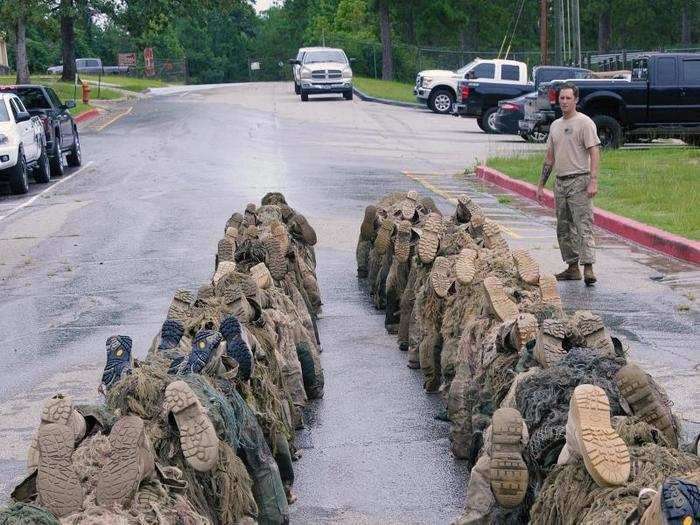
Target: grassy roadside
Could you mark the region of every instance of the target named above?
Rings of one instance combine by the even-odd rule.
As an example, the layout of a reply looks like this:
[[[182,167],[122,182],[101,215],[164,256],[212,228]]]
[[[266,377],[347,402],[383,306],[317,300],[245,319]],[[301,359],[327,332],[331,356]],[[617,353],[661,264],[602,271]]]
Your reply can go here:
[[[82,93],[80,85],[76,87],[71,83],[59,82],[56,77],[48,76],[31,76],[31,83],[41,84],[52,87],[61,101],[75,100],[77,106],[69,111],[73,115],[77,115],[90,109],[92,107],[83,103],[81,99]],[[121,93],[103,87],[100,91],[100,96],[99,100],[112,100],[122,97]],[[13,74],[8,76],[0,76],[0,84],[15,84],[16,78]],[[92,99],[95,99],[97,91],[91,87],[91,93]]]
[[[599,177],[599,192],[595,200],[595,206],[693,240],[700,240],[700,214],[696,205],[700,200],[700,185],[697,180],[700,169],[700,148],[652,148],[648,150],[620,150],[603,152]],[[543,160],[543,153],[516,157],[494,157],[487,160],[488,165],[514,178],[537,184]],[[547,186],[552,187],[551,180]]]
[[[353,82],[356,88],[369,96],[386,99],[407,102],[416,102],[416,99],[412,92],[414,84],[391,81],[385,81],[371,78],[361,77],[354,77]]]
[[[159,79],[141,78],[118,75],[106,75],[101,78],[102,83],[112,84],[122,89],[137,92],[141,92],[149,88],[166,87],[174,84],[173,83],[165,82]],[[94,82],[98,82],[99,78],[97,75],[82,75],[81,78]]]

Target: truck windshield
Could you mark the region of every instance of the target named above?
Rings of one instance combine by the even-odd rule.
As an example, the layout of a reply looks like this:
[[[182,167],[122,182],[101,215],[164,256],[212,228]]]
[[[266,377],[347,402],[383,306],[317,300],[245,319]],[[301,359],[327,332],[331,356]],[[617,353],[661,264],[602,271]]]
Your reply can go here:
[[[39,88],[17,88],[16,93],[28,110],[43,109],[51,109],[51,105],[44,95],[42,90]]]
[[[455,73],[462,76],[466,74],[466,72],[473,68],[476,63],[476,59],[461,68],[455,71]]]
[[[327,62],[348,63],[344,53],[339,50],[323,50],[321,51],[308,51],[304,56],[303,62],[306,64]]]
[[[6,104],[5,100],[2,98],[0,98],[0,122],[5,122],[9,121],[9,116],[7,111]]]

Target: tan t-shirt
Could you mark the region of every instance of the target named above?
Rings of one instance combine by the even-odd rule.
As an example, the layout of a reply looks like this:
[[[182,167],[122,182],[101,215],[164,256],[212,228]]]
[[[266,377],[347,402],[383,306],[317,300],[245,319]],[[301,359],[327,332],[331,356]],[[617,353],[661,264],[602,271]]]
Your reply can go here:
[[[586,173],[590,173],[590,157],[589,148],[600,145],[595,123],[586,115],[578,112],[574,117],[567,119],[562,117],[556,120],[551,124],[547,143],[547,147],[553,150],[555,161],[553,170],[557,177],[567,176]]]

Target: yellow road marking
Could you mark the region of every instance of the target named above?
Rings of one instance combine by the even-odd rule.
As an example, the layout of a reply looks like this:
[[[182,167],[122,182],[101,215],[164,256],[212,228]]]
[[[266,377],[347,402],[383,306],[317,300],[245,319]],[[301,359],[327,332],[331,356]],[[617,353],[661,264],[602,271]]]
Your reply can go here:
[[[96,129],[96,132],[99,132],[103,130],[103,129],[117,121],[119,119],[131,113],[133,109],[133,106],[130,106],[128,109],[112,118],[106,123]]]
[[[435,176],[442,175],[437,173],[427,174],[415,174],[407,171],[403,171],[403,174],[410,179],[419,183],[429,190],[443,198],[455,206],[459,203],[456,198],[449,196],[452,192],[448,192],[439,188],[432,183],[422,178],[426,176]],[[522,236],[506,226],[500,223],[498,223],[501,230],[514,239],[522,239]]]

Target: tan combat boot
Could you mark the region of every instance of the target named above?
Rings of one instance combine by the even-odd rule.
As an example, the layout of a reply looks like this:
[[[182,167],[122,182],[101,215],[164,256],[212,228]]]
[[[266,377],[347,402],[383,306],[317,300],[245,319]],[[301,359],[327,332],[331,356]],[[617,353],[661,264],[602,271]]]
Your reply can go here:
[[[430,278],[431,284],[437,296],[441,298],[445,298],[454,284],[454,279],[452,275],[452,261],[446,257],[437,257],[434,262],[430,274]]]
[[[584,343],[586,347],[597,349],[607,355],[614,355],[615,352],[612,340],[604,326],[601,318],[589,311],[585,310],[581,310],[575,312],[571,318],[571,323],[575,328]]]
[[[533,351],[533,356],[538,363],[544,368],[548,368],[562,359],[566,353],[562,345],[563,341],[567,334],[567,324],[563,321],[555,319],[545,319],[542,323],[540,330],[537,336],[537,341]]]
[[[568,265],[567,269],[555,275],[556,279],[560,281],[577,280],[581,280],[582,278],[578,263],[573,263]]]
[[[484,279],[483,284],[487,305],[492,313],[498,320],[502,322],[507,320],[516,318],[519,313],[517,304],[511,300],[506,293],[501,282],[497,277],[491,276]]]
[[[468,285],[472,283],[476,273],[476,267],[477,251],[468,248],[464,248],[459,254],[454,266],[455,275],[458,282],[463,285]]]
[[[540,276],[539,266],[535,259],[530,254],[527,250],[522,249],[513,250],[513,257],[515,261],[519,276],[523,282],[534,285],[538,284]]]
[[[515,408],[499,408],[494,414],[492,420],[492,441],[490,469],[490,482],[492,491],[499,504],[506,508],[513,508],[519,505],[523,500],[527,491],[528,481],[528,469],[522,457],[523,437],[523,428],[525,424],[521,415]]]
[[[421,234],[418,243],[418,254],[421,261],[425,264],[429,264],[433,262],[437,253],[439,246],[439,236],[442,230],[442,219],[440,215],[436,213],[430,213],[427,217],[425,223],[422,228]]]
[[[591,286],[596,283],[597,280],[594,273],[592,264],[584,264],[584,281],[587,286]]]

